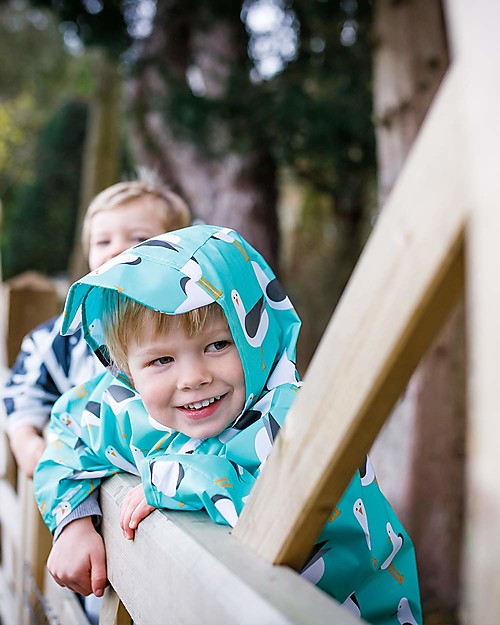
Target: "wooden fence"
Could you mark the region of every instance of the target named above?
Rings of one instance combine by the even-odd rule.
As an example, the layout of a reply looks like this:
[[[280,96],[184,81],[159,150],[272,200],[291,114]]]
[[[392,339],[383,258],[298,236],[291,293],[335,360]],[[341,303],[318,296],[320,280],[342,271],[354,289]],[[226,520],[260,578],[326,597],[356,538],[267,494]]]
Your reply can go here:
[[[117,522],[120,505],[134,480],[133,476],[116,475],[101,488],[110,584],[100,622],[145,624],[333,623],[347,625],[357,622],[335,602],[293,572],[300,567],[326,519],[371,444],[422,355],[461,293],[465,291],[468,326],[468,376],[467,539],[464,545],[464,586],[461,619],[467,625],[494,625],[500,622],[499,542],[495,531],[500,525],[500,489],[498,485],[500,436],[497,393],[500,386],[500,281],[497,276],[500,265],[500,78],[500,40],[496,32],[500,19],[500,5],[489,0],[449,0],[447,10],[454,60],[404,169],[368,243],[306,375],[305,383],[234,531],[214,524],[202,513],[156,511],[142,523],[133,542],[123,540]],[[2,485],[1,499],[22,516],[23,492],[6,491]],[[23,530],[8,516],[2,519],[2,537],[5,522],[29,562],[29,551],[22,543]],[[50,590],[49,597],[61,623],[66,622],[61,602]],[[8,549],[2,548],[2,558],[8,560]],[[6,618],[5,623],[29,622]]]
[[[1,541],[0,582],[0,618],[3,625],[36,625],[48,622],[89,625],[79,603],[73,594],[57,587],[47,576],[45,565],[52,541],[50,534],[41,519],[33,494],[33,482],[18,470],[10,450],[5,430],[5,416],[2,402],[0,406],[0,533]],[[58,313],[61,307],[61,302],[53,283],[40,274],[29,272],[14,279],[2,287],[2,335],[5,339],[4,362],[0,363],[2,383],[6,378],[8,366],[12,365],[19,350],[23,336],[34,327]],[[62,621],[56,608],[62,616]]]

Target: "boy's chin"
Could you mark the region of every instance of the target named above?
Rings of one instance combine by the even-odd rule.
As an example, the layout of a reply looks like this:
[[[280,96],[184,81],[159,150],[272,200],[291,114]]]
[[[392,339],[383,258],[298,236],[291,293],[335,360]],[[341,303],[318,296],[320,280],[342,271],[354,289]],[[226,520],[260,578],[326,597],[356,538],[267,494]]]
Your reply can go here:
[[[229,427],[224,420],[222,424],[219,422],[201,423],[188,424],[182,427],[179,431],[192,438],[203,439],[217,437]]]
[[[211,428],[207,427],[193,428],[183,428],[180,432],[191,438],[204,439],[216,437],[227,428]]]

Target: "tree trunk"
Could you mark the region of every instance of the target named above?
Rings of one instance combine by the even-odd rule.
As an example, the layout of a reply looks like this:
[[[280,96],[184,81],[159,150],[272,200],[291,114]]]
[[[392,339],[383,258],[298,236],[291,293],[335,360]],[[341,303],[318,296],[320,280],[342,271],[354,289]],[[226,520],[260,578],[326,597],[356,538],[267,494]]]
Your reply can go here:
[[[217,102],[225,91],[232,67],[246,57],[246,47],[241,41],[239,11],[235,11],[234,20],[204,13],[211,10],[209,6],[191,9],[190,13],[179,3],[159,4],[153,30],[141,54],[141,72],[129,83],[129,99],[132,108],[131,123],[131,142],[138,161],[158,170],[165,180],[187,200],[195,217],[205,222],[230,227],[238,231],[264,255],[272,266],[277,261],[278,233],[276,211],[277,190],[275,164],[265,146],[253,145],[244,150],[236,152],[229,127],[220,121],[212,123],[211,136],[203,142],[174,133],[167,112],[172,79],[185,84],[188,72],[194,68],[202,81],[203,93],[198,97]]]
[[[463,529],[463,460],[465,431],[464,316],[462,305],[451,317],[433,346],[414,374],[406,392],[374,446],[372,456],[382,488],[409,530],[416,546],[425,621],[436,623],[456,624],[460,582],[460,548]],[[433,0],[408,0],[404,1],[378,0],[375,6],[375,33],[376,37],[374,89],[380,198],[381,206],[394,183],[448,65],[447,45],[441,6]]]
[[[107,187],[117,182],[119,173],[121,93],[122,82],[120,77],[117,63],[107,58],[103,51],[97,51],[95,62],[95,91],[90,104],[87,126],[87,133],[84,151],[80,197],[80,203],[75,233],[75,242],[70,264],[70,272],[73,279],[78,279],[88,271],[87,259],[84,254],[81,243],[81,235],[83,220],[88,207],[94,196]]]

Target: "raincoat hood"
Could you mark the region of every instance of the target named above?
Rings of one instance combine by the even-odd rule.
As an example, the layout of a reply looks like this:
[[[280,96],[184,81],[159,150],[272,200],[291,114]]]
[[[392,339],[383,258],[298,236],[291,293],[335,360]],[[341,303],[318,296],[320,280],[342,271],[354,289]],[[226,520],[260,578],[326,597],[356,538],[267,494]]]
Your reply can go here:
[[[66,303],[62,334],[70,334],[81,327],[86,340],[94,352],[102,358],[105,342],[101,325],[102,313],[101,289],[114,289],[150,308],[169,315],[180,314],[216,302],[222,307],[241,358],[245,377],[246,397],[245,410],[251,407],[264,393],[284,383],[297,384],[298,380],[295,365],[296,343],[301,323],[290,301],[264,258],[233,230],[209,225],[196,225],[149,239],[120,254],[72,285]],[[122,372],[114,372],[121,380],[125,377]]]

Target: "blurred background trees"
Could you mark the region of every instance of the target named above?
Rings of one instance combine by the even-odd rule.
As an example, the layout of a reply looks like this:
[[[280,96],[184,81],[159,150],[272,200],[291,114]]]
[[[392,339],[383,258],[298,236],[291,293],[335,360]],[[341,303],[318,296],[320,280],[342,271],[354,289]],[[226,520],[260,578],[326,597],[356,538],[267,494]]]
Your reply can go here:
[[[0,194],[3,210],[2,254],[6,278],[29,268],[76,278],[86,270],[79,244],[79,224],[91,197],[118,179],[133,176],[136,165],[152,166],[188,201],[196,218],[238,229],[272,263],[291,296],[304,323],[298,350],[298,368],[304,373],[382,205],[396,179],[448,64],[448,46],[440,1],[427,0],[240,0],[30,0],[11,0],[0,4]],[[427,622],[456,623],[459,588],[464,401],[463,400],[463,322],[447,329],[419,371],[374,450],[381,484],[416,540]],[[430,483],[434,506],[421,505],[429,496]],[[440,423],[439,437],[433,433],[436,422]]]
[[[44,235],[35,228],[28,248],[41,251],[36,257],[21,251],[16,224],[25,210],[33,220],[50,222],[49,213],[66,212],[66,217],[56,225],[64,241],[74,240],[74,228],[93,195],[117,179],[132,175],[135,164],[145,164],[158,169],[167,182],[188,200],[196,217],[210,223],[223,223],[242,232],[277,269],[290,290],[303,317],[305,329],[300,352],[304,369],[339,297],[364,242],[374,208],[375,150],[371,110],[371,3],[352,0],[318,1],[252,0],[209,3],[198,0],[159,2],[148,0],[109,1],[17,0],[1,5],[1,29],[13,42],[4,55],[13,69],[18,57],[24,64],[11,89],[10,101],[36,89],[37,127],[26,123],[17,150],[25,152],[25,177],[5,166],[0,173],[5,225],[3,236],[4,273],[8,277],[28,267],[63,273],[70,263],[67,246],[43,264]],[[80,178],[69,183],[80,199],[61,193],[55,209],[54,200],[38,196],[36,212],[25,186],[33,185],[43,173],[35,162],[37,136],[59,108],[76,95],[89,109],[86,138],[72,149],[75,172],[82,168]],[[115,86],[116,97],[111,98],[110,66],[114,66],[123,86]],[[72,275],[84,272],[81,256],[72,261]],[[70,156],[51,154],[50,159],[69,165]],[[102,137],[118,119],[118,129],[104,141]],[[40,154],[39,160],[46,164],[49,158]]]

